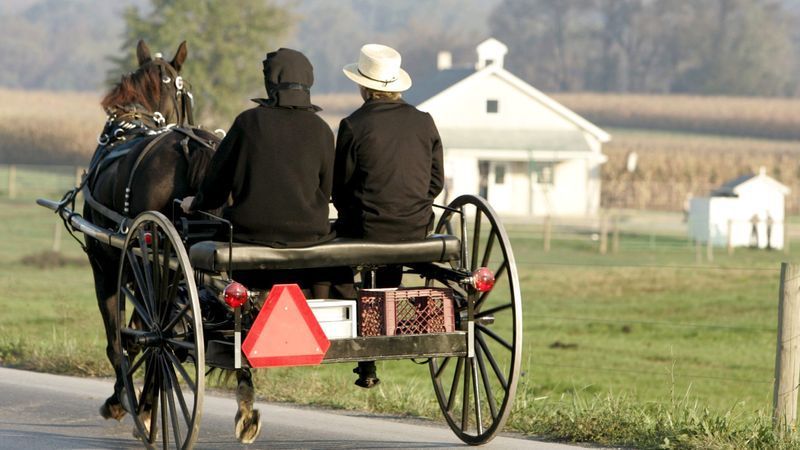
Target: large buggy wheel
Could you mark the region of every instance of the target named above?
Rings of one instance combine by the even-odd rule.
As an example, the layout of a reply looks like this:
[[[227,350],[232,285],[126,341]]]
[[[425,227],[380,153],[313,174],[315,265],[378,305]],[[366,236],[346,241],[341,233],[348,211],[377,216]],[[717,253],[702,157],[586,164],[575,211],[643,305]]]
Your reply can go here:
[[[193,272],[179,234],[165,216],[157,212],[146,212],[137,216],[130,228],[123,247],[118,282],[118,339],[121,344],[121,368],[125,386],[124,403],[133,417],[139,435],[148,446],[160,445],[164,448],[190,449],[197,439],[202,411],[204,387],[204,345],[201,315]]]
[[[511,410],[520,372],[522,329],[521,295],[515,261],[507,234],[491,206],[481,197],[465,195],[455,199],[444,212],[437,225],[436,232],[458,235],[462,241],[462,259],[457,267],[471,272],[480,267],[489,267],[495,275],[495,286],[487,292],[478,292],[469,282],[427,279],[428,286],[446,286],[454,289],[457,329],[468,331],[468,307],[472,304],[474,318],[472,340],[468,345],[474,349],[474,356],[432,358],[429,365],[437,399],[449,426],[462,441],[474,446],[489,442],[507,421]]]

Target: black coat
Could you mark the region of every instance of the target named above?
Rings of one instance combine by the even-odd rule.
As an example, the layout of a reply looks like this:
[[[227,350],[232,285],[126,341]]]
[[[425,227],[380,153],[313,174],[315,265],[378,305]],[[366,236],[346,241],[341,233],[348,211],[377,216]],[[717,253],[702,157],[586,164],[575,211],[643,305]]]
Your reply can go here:
[[[331,192],[334,156],[333,133],[325,122],[312,110],[262,105],[239,114],[213,157],[211,165],[191,209],[214,209],[222,206],[231,194],[233,202],[224,212],[225,217],[233,222],[235,240],[259,243],[277,247],[309,246],[332,238],[328,216],[328,204]]]
[[[433,217],[432,204],[434,199],[442,190],[444,177],[442,144],[432,117],[401,100],[372,99],[368,101],[340,123],[336,147],[336,159],[334,171],[333,201],[338,211],[337,233],[342,236],[355,237],[381,241],[398,241],[419,239],[425,237],[432,226]]]

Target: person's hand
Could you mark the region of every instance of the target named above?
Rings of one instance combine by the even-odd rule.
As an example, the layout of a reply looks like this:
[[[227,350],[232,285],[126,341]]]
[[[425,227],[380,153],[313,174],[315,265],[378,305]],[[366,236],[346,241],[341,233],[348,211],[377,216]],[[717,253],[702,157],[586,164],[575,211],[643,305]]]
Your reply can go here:
[[[191,206],[195,198],[194,196],[186,196],[181,202],[180,206],[184,213],[188,214],[192,211]]]

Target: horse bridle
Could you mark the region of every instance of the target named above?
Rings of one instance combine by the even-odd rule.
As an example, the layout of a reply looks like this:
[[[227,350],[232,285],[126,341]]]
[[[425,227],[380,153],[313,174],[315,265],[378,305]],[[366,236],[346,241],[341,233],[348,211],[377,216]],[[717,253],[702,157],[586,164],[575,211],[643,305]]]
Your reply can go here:
[[[169,97],[172,101],[174,110],[177,117],[176,125],[183,126],[187,124],[191,126],[194,125],[192,110],[193,110],[193,96],[189,90],[189,83],[184,80],[178,73],[173,66],[158,56],[153,62],[159,67],[160,77],[162,84],[167,86],[174,85],[176,94],[167,96],[161,95],[159,101],[158,110],[153,113],[154,116],[158,116],[161,127],[168,126],[163,115],[165,97]]]

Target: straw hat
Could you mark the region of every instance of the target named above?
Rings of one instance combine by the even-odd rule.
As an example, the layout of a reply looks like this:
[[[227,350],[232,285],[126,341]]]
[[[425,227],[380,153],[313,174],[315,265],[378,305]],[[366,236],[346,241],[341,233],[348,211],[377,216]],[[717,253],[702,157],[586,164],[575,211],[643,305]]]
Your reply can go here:
[[[367,44],[361,48],[358,62],[346,65],[343,69],[344,74],[351,80],[360,85],[377,91],[394,92],[400,92],[408,90],[412,84],[410,76],[401,67],[401,55],[391,47],[379,44]]]

